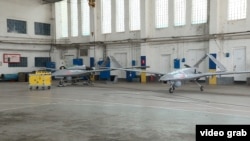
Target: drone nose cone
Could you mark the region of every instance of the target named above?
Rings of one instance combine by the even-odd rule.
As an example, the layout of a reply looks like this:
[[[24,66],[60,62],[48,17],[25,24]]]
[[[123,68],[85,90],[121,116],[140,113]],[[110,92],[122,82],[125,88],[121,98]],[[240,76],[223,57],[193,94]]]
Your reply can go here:
[[[53,76],[57,76],[58,74],[58,72],[54,72],[50,75]]]
[[[66,74],[67,70],[59,70],[57,71],[53,73],[52,72],[52,76],[61,76],[65,74]]]
[[[173,76],[169,74],[165,74],[167,75],[163,75],[162,78],[161,76],[159,80],[162,81],[167,81],[172,78],[173,78]]]

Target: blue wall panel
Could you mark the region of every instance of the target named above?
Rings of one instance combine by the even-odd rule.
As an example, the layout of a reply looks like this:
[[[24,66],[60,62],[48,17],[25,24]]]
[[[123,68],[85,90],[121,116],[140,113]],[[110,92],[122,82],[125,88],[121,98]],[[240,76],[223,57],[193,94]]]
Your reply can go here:
[[[180,59],[174,59],[174,68],[176,69],[180,69]]]
[[[141,56],[141,66],[146,66],[146,56]]]
[[[94,57],[90,57],[90,67],[95,67],[95,61]]]
[[[83,64],[83,59],[79,58],[81,59],[77,58],[79,59],[73,59],[73,65],[75,65],[82,66]]]
[[[209,69],[216,69],[216,65],[210,58],[209,61]],[[215,58],[216,58],[216,54],[209,54],[211,55]]]

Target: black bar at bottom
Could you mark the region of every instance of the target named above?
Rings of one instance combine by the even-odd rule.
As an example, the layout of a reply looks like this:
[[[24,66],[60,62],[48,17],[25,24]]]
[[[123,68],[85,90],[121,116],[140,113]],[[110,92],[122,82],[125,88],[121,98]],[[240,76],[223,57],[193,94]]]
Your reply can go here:
[[[196,141],[209,141],[213,140],[226,141],[250,141],[250,125],[196,125]]]

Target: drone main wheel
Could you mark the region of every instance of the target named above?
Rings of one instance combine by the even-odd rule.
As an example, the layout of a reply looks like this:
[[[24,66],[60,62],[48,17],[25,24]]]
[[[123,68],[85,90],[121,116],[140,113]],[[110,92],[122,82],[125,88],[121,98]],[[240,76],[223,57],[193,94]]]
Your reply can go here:
[[[64,85],[63,81],[59,81],[58,87],[63,87]]]
[[[200,91],[204,91],[204,87],[202,86],[200,86]]]
[[[173,91],[173,88],[169,88],[169,93],[173,93],[174,89]]]
[[[90,82],[89,80],[88,85],[93,86],[94,86],[94,84],[91,80]]]

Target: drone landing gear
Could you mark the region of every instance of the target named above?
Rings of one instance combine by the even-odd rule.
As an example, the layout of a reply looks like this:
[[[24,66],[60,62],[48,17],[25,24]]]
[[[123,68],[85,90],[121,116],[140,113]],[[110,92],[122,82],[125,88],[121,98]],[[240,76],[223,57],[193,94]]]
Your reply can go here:
[[[195,80],[195,83],[200,87],[200,91],[204,91],[204,86],[203,86],[200,84]]]
[[[172,84],[169,89],[169,93],[173,93],[175,89],[175,88]]]
[[[64,87],[65,86],[64,81],[65,80],[60,80],[58,84],[58,87]]]
[[[90,75],[89,78],[88,76],[86,82],[85,80],[83,84],[85,85],[92,86],[94,85],[93,81],[90,79]]]
[[[84,85],[93,86],[94,85],[93,81],[87,80],[88,81],[84,81],[83,84]]]
[[[200,91],[204,91],[204,87],[202,86],[200,86]]]

